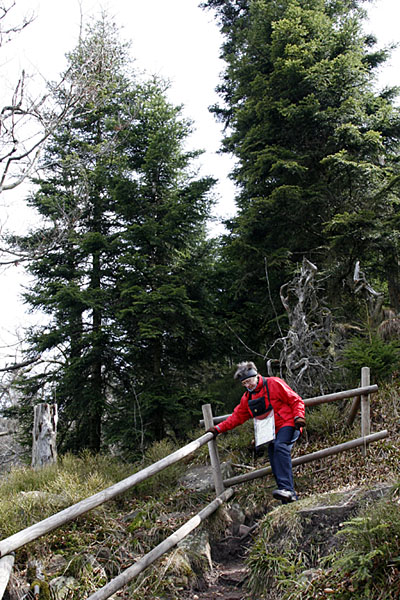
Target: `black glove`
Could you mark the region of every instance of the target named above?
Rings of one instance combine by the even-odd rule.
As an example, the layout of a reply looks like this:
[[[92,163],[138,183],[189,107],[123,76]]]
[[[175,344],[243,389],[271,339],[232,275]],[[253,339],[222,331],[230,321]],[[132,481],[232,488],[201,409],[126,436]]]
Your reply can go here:
[[[205,433],[212,433],[214,438],[215,439],[219,433],[218,429],[215,427],[213,426],[208,429],[207,429]]]
[[[306,423],[305,418],[298,416],[294,418],[295,425],[295,429],[298,430],[305,427],[306,425]]]

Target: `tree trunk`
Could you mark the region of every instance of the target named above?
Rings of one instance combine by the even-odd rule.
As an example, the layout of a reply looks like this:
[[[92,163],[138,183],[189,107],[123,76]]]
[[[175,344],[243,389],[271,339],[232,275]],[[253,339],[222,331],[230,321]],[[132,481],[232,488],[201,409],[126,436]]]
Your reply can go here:
[[[398,260],[397,255],[395,251],[387,251],[384,268],[387,279],[388,285],[388,290],[390,303],[396,313],[400,313],[400,278],[399,273]]]
[[[157,337],[152,344],[153,373],[154,383],[153,388],[156,395],[160,398],[163,392],[161,361],[162,355],[162,347],[161,338]],[[153,407],[152,414],[154,415],[152,421],[152,427],[156,440],[161,440],[166,436],[165,427],[165,410],[164,403],[156,397],[153,400]]]
[[[93,356],[91,368],[90,404],[88,407],[88,418],[87,447],[92,451],[96,453],[100,451],[102,422],[104,407],[104,395],[102,373],[102,348],[101,344],[102,324],[102,309],[94,305],[93,310],[92,324],[93,330]],[[101,268],[100,251],[97,250],[93,252],[93,267],[91,277],[91,288],[97,293],[101,291]],[[95,216],[95,231],[100,231],[100,215],[99,213],[100,207],[96,205]]]
[[[32,468],[40,468],[46,465],[52,464],[57,462],[56,436],[57,430],[58,413],[56,404],[52,405],[45,403],[34,406],[34,413],[33,441],[32,454]]]

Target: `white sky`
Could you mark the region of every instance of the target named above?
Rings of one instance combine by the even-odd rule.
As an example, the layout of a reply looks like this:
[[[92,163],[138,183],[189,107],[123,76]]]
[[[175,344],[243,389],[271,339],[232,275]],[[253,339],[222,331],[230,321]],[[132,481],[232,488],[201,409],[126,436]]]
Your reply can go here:
[[[66,66],[65,53],[73,49],[78,39],[81,11],[84,23],[105,9],[122,29],[123,38],[132,42],[132,53],[137,70],[159,75],[171,81],[169,96],[172,102],[184,105],[184,114],[194,121],[195,131],[190,141],[193,148],[206,150],[199,164],[201,174],[213,176],[221,180],[216,189],[218,204],[214,212],[219,217],[228,217],[234,213],[234,185],[226,178],[232,166],[232,159],[217,154],[222,136],[221,127],[207,109],[219,99],[215,91],[223,65],[219,58],[221,38],[212,13],[198,8],[199,0],[84,0],[80,3],[76,0],[17,0],[13,13],[17,22],[19,15],[36,14],[35,21],[0,52],[0,92],[5,89],[4,73],[7,73],[8,83],[12,85],[23,67],[29,73],[36,73],[37,81],[55,79]],[[18,327],[23,327],[27,320],[20,298],[22,275],[13,268],[0,272],[1,295],[0,302],[0,355],[4,354],[1,346],[10,343],[10,337]],[[369,6],[369,30],[377,36],[380,44],[400,42],[400,0],[374,0]],[[0,223],[16,224],[24,219],[22,199],[25,192],[21,190],[12,194],[3,194],[0,206]],[[394,51],[391,60],[381,73],[380,84],[400,85],[400,49]]]

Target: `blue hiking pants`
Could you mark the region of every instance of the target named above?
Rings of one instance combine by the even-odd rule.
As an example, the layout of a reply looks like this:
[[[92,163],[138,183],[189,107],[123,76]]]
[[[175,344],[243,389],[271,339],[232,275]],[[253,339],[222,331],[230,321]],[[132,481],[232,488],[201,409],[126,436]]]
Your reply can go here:
[[[292,467],[291,452],[294,443],[300,435],[300,431],[291,426],[283,426],[276,434],[275,440],[268,445],[268,452],[271,468],[277,484],[278,489],[287,490],[293,492],[297,496],[294,487]]]

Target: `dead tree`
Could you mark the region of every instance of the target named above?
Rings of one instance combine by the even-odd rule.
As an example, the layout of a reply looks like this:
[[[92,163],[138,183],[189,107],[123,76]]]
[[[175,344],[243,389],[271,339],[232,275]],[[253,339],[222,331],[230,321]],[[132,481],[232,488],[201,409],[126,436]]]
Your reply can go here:
[[[55,463],[57,459],[56,439],[58,415],[56,403],[52,405],[45,403],[34,406],[33,446],[32,447],[32,468],[38,468]]]
[[[42,91],[33,96],[27,84],[29,78],[23,69],[11,88],[7,98],[3,85],[0,109],[0,193],[17,187],[33,174],[37,164],[41,149],[46,141],[54,131],[73,111],[77,104],[88,92],[79,80],[70,80],[68,71],[61,76],[59,82],[48,83]],[[33,15],[25,17],[19,25],[12,22],[12,9],[16,6],[16,1],[10,1],[7,7],[4,2],[0,7],[0,50],[33,21]],[[60,91],[62,91],[62,101],[60,101]]]
[[[317,267],[304,257],[299,273],[289,282],[283,285],[280,290],[281,301],[287,313],[289,324],[289,332],[278,340],[282,345],[282,349],[280,353],[280,372],[292,387],[305,396],[311,396],[317,393],[323,394],[327,385],[327,381],[333,365],[333,357],[330,352],[331,340],[331,313],[327,307],[321,306],[317,294],[318,286],[316,279]]]

